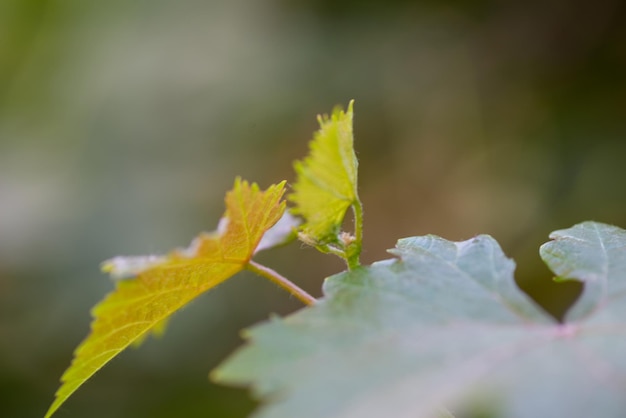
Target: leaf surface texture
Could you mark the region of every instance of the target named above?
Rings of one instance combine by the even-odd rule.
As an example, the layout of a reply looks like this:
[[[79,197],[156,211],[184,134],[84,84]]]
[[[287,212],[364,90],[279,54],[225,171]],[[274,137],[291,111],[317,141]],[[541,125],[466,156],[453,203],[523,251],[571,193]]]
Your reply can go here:
[[[286,204],[280,201],[284,191],[284,182],[261,191],[257,185],[237,179],[233,189],[225,195],[226,211],[217,232],[202,234],[194,240],[189,248],[171,252],[168,256],[117,257],[104,264],[103,268],[117,278],[134,277],[128,280],[118,280],[115,290],[91,310],[94,319],[91,325],[91,332],[75,351],[73,362],[61,378],[62,385],[56,394],[56,398],[45,417],[51,416],[71,394],[104,365],[128,346],[139,342],[150,332],[161,332],[168,317],[202,293],[214,287],[243,269],[250,259],[263,236],[282,216]]]
[[[347,209],[358,199],[357,190],[357,172],[358,164],[353,147],[353,102],[350,103],[346,112],[336,107],[331,116],[324,115],[317,118],[321,126],[310,143],[309,157],[295,163],[297,179],[288,198],[296,205],[293,212],[303,217],[305,221],[301,229],[312,242],[325,243],[335,241]]]
[[[407,418],[434,417],[446,408],[455,416],[477,416],[486,411],[487,416],[524,418],[545,417],[624,417],[626,401],[626,231],[590,221],[552,234],[553,240],[541,248],[542,257],[559,277],[586,282],[585,291],[572,310],[575,314],[566,324],[559,324],[535,305],[516,285],[513,278],[514,263],[506,257],[494,239],[484,235],[458,243],[431,236],[401,239],[392,253],[398,257],[327,278],[324,287],[325,297],[317,304],[283,319],[277,318],[246,331],[247,344],[211,374],[216,381],[236,385],[248,385],[265,404],[254,415],[258,418],[377,418],[382,417]]]

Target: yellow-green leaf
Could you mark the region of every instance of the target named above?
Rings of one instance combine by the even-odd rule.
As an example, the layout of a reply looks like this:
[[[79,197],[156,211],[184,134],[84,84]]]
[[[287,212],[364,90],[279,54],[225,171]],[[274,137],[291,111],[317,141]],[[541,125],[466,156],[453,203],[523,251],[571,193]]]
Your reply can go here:
[[[61,378],[62,384],[56,394],[56,398],[46,414],[46,418],[51,416],[67,399],[79,387],[110,360],[127,347],[145,337],[148,333],[161,331],[168,317],[193,299],[242,270],[249,261],[265,232],[279,220],[285,209],[285,203],[281,201],[284,190],[284,182],[261,191],[258,186],[237,179],[233,188],[226,196],[226,212],[216,232],[209,234],[202,234],[194,240],[189,248],[175,251],[164,257],[117,257],[104,264],[102,268],[116,277],[136,276],[132,279],[118,281],[116,289],[94,308],[90,334],[76,349],[73,362]]]
[[[330,117],[328,115],[318,116],[320,127],[310,144],[310,155],[303,160],[295,163],[297,179],[289,198],[296,206],[292,212],[303,217],[305,221],[301,228],[304,236],[314,244],[337,242],[340,229],[347,209],[358,201],[357,188],[357,168],[358,164],[353,147],[353,101],[351,101],[346,112],[339,108],[335,109]]]

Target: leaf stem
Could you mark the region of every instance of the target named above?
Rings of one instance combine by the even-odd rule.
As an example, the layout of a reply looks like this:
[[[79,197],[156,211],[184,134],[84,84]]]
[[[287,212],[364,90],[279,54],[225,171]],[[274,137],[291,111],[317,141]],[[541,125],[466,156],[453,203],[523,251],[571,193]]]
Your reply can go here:
[[[356,202],[352,206],[354,214],[355,234],[356,241],[359,246],[359,250],[357,254],[361,255],[360,254],[360,249],[362,245],[363,235],[363,209],[362,204],[359,198],[357,196]]]
[[[306,305],[312,305],[316,303],[316,299],[308,293],[289,280],[272,269],[269,268],[250,260],[246,266],[248,270],[268,279],[282,288],[297,298]]]
[[[327,245],[317,245],[316,247],[319,251],[323,253],[327,253],[335,255],[345,260],[346,258],[346,254],[344,250],[342,249],[336,248],[335,246]]]
[[[363,208],[360,199],[357,197],[353,203],[352,207],[354,218],[354,234],[355,232],[353,247],[352,251],[347,251],[348,254],[347,263],[350,270],[360,266],[360,255],[362,247],[363,233]]]

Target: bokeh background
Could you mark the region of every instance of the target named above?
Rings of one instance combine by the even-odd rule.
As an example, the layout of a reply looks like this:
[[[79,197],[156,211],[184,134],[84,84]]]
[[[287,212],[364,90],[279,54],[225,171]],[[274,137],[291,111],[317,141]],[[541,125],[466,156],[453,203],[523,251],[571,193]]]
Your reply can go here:
[[[581,289],[573,284],[553,284],[537,253],[550,231],[590,219],[626,227],[626,10],[621,0],[524,2],[484,1],[184,0],[168,1],[0,0],[0,417],[42,417],[75,347],[89,331],[89,309],[113,287],[99,269],[100,261],[119,254],[161,253],[186,244],[201,230],[213,230],[223,210],[223,196],[237,174],[266,186],[283,179],[293,180],[292,161],[305,155],[317,115],[355,98],[355,143],[360,161],[360,191],[365,207],[365,262],[381,259],[400,237],[433,233],[458,241],[480,233],[492,234],[518,263],[517,280],[545,308],[559,317]],[[207,373],[241,342],[238,331],[275,313],[283,315],[301,307],[295,300],[260,278],[241,274],[176,314],[165,337],[122,354],[94,377],[58,413],[58,417],[245,417],[254,406],[244,391],[209,384]],[[344,268],[339,261],[296,244],[260,255],[260,259],[318,296],[323,278]]]

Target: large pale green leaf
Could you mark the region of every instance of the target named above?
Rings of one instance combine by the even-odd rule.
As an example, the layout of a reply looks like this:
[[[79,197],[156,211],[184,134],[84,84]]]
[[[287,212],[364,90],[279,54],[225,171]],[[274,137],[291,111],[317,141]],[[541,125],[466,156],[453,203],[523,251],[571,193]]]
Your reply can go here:
[[[543,259],[557,275],[558,279],[572,279],[581,281],[585,283],[585,292],[569,312],[567,316],[567,321],[575,321],[594,314],[593,320],[603,319],[608,315],[613,315],[626,319],[626,304],[614,303],[608,303],[613,299],[622,297],[626,295],[626,231],[617,227],[594,222],[584,222],[569,229],[556,231],[549,236],[554,240],[543,245],[540,250]]]
[[[554,241],[542,247],[542,255],[560,277],[584,281],[588,285],[574,311],[586,312],[567,324],[557,324],[516,287],[513,277],[514,263],[505,257],[495,240],[485,235],[462,242],[452,242],[433,236],[402,239],[392,253],[398,257],[328,278],[324,286],[325,297],[318,304],[283,319],[275,318],[246,332],[248,343],[211,375],[218,382],[250,386],[256,396],[266,402],[254,417],[273,418],[413,418],[437,416],[444,407],[455,416],[484,416],[526,418],[547,417],[553,418],[626,417],[626,278],[626,231],[598,223],[585,223],[552,235]]]

